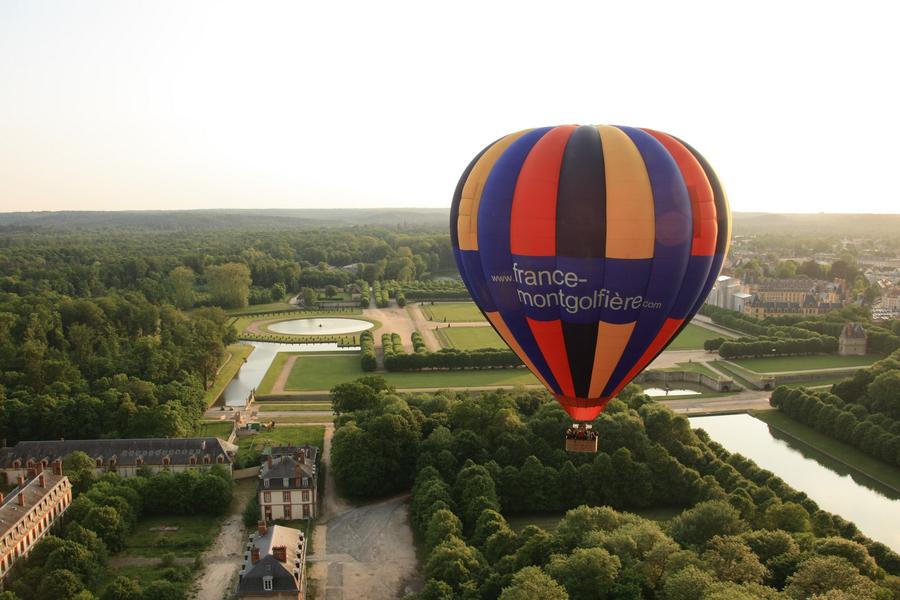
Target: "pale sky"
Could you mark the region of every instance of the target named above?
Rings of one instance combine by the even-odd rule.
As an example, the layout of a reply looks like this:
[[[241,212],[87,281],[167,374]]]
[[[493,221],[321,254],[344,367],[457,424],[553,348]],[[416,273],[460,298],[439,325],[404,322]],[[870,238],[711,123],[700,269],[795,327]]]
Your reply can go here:
[[[628,125],[663,130],[686,140],[706,156],[720,174],[735,210],[783,212],[900,212],[897,187],[900,92],[896,76],[900,44],[891,2],[600,2],[323,2],[172,2],[3,0],[0,4],[0,211],[214,208],[446,207],[465,164],[483,147],[500,136],[524,128],[567,123]]]

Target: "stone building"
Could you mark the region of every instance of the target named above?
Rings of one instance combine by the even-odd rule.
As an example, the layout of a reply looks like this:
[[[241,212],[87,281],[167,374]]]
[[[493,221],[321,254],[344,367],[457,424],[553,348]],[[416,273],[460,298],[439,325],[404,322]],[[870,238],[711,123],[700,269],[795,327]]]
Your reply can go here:
[[[125,477],[134,476],[142,467],[154,473],[162,471],[178,472],[190,469],[205,468],[217,464],[224,465],[231,470],[237,447],[218,438],[166,438],[36,441],[23,441],[10,448],[0,449],[0,470],[9,485],[29,469],[41,464],[45,467],[56,459],[61,459],[76,451],[84,452],[95,461],[97,473],[114,472]]]
[[[839,338],[839,355],[865,355],[867,352],[867,333],[861,323],[847,323],[844,327]]]
[[[250,535],[244,556],[244,563],[240,571],[237,592],[237,598],[267,598],[283,600],[302,600],[305,588],[305,576],[306,546],[303,533],[296,529],[277,525],[267,526],[266,521],[259,521],[257,533]]]
[[[317,468],[318,448],[308,446],[304,447],[279,447],[270,451],[261,467],[257,489],[260,508],[260,518],[266,521],[316,518],[317,514]]]
[[[0,580],[5,579],[10,569],[16,560],[28,555],[36,543],[46,534],[57,519],[65,512],[72,499],[72,490],[69,480],[62,472],[62,464],[60,460],[54,460],[51,470],[44,470],[44,465],[39,463],[27,470],[25,475],[18,475],[15,488],[6,495],[0,494]]]

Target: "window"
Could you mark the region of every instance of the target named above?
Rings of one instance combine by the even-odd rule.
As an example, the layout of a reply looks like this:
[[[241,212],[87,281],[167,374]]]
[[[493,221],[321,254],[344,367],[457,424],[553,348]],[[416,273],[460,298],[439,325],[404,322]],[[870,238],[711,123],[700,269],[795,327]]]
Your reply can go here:
[[[267,491],[268,492],[264,492],[263,496],[263,500],[266,504],[267,503],[271,502],[271,493]]]
[[[309,502],[310,498],[310,492],[308,491],[303,491],[302,494],[302,498],[303,502]]]
[[[263,586],[265,591],[272,591],[273,589],[273,578],[270,576],[268,576],[263,578]]]
[[[283,478],[282,485],[282,487],[286,488],[289,487],[289,478]]]
[[[290,503],[291,499],[291,493],[286,491],[287,492],[283,492],[283,502],[288,503]]]
[[[269,486],[270,488],[270,480],[267,478],[265,478],[264,481],[264,487],[268,488]]]
[[[292,515],[291,506],[287,504],[284,508],[284,517],[287,521],[292,519]]]

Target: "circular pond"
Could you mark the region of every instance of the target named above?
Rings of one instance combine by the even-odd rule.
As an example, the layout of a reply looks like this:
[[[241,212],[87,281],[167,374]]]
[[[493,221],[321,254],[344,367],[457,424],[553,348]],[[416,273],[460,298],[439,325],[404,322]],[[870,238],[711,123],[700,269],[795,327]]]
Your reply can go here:
[[[374,324],[364,320],[344,318],[306,318],[301,319],[277,322],[267,326],[268,330],[274,333],[301,335],[322,335],[345,334],[360,332],[372,328]]]

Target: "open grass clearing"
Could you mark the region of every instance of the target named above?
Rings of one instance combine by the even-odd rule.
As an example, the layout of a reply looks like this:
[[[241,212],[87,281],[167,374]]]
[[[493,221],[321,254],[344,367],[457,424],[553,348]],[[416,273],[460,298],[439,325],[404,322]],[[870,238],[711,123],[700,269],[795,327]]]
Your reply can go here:
[[[300,424],[318,424],[333,423],[334,415],[309,415],[299,414],[297,415],[284,416],[273,418],[278,424],[285,424],[289,425]]]
[[[204,402],[207,407],[214,405],[219,398],[226,387],[237,374],[247,357],[251,354],[254,349],[251,345],[238,343],[227,346],[226,351],[228,355],[227,361],[216,376],[212,386],[204,393]]]
[[[792,419],[777,409],[768,410],[750,411],[752,416],[785,433],[805,444],[887,485],[900,493],[900,468],[894,466],[871,456],[852,446],[828,436]]]
[[[723,336],[716,332],[696,324],[690,323],[684,329],[672,342],[667,348],[667,350],[703,350],[705,340],[718,338]]]
[[[175,584],[182,595],[180,597],[186,598],[193,578],[198,572],[189,565],[177,565],[173,567],[165,567],[157,563],[145,565],[133,564],[115,566],[107,565],[101,572],[101,578],[96,589],[101,593],[97,597],[101,597],[104,591],[117,577],[124,576],[137,580],[142,589],[154,581],[161,579]]]
[[[485,320],[483,315],[473,302],[438,302],[434,303],[424,303],[420,306],[427,319],[438,322],[476,322]]]
[[[843,377],[816,379],[811,379],[794,382],[780,383],[778,385],[784,385],[788,387],[823,387],[832,385],[840,382],[848,378],[845,376]]]
[[[565,512],[541,514],[505,516],[510,528],[519,534],[526,526],[533,525],[552,533],[556,531],[560,522],[565,516]],[[644,518],[656,521],[668,521],[684,510],[676,507],[660,507],[656,508],[625,510],[619,512],[630,512]]]
[[[323,402],[295,403],[283,403],[278,402],[274,403],[258,403],[259,412],[282,412],[289,411],[293,412],[314,411],[330,411],[332,407],[331,403]]]
[[[272,389],[279,376],[283,369],[285,364],[290,357],[301,353],[285,352],[279,352],[274,358],[257,388],[257,395],[267,395],[272,393]]]
[[[518,369],[496,369],[449,371],[438,370],[430,371],[396,372],[377,373],[385,378],[389,384],[399,389],[410,388],[465,388],[487,386],[508,386],[538,384],[536,379],[526,368]],[[361,370],[359,357],[355,355],[348,356],[340,355],[303,355],[296,360],[285,387],[289,391],[306,391],[329,390],[335,385],[369,374]]]
[[[820,355],[800,356],[770,357],[733,359],[729,361],[756,373],[769,373],[813,370],[835,368],[865,367],[883,358],[881,355],[872,354],[861,356]]]
[[[739,384],[748,389],[758,389],[758,386],[753,384],[748,378],[752,377],[752,374],[734,364],[724,361],[718,360],[711,363],[714,367],[731,376]]]
[[[292,445],[301,445],[308,444],[322,448],[324,437],[324,426],[290,427],[276,427],[275,429],[254,434],[239,436],[236,441],[238,446],[236,461],[241,468],[254,464],[262,451],[269,446]],[[281,418],[278,422],[285,422]]]
[[[133,530],[126,538],[125,554],[134,556],[153,557],[160,557],[171,552],[177,557],[193,557],[200,554],[212,544],[222,523],[223,516],[191,515],[189,516],[154,516],[140,519]],[[159,530],[162,528],[178,528],[174,530]]]
[[[254,305],[239,308],[225,309],[226,314],[232,316],[269,312],[276,312],[292,310],[297,310],[296,306],[290,304],[286,302],[273,302],[275,303],[270,303]]]
[[[200,437],[216,437],[222,439],[227,439],[231,434],[233,427],[233,422],[230,420],[226,420],[222,421],[201,421],[197,434]]]
[[[474,350],[486,348],[507,349],[507,345],[492,327],[469,327],[443,328],[434,330],[442,346],[464,350]]]

